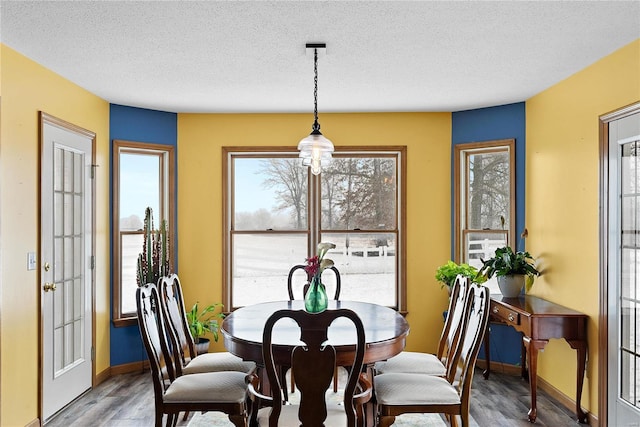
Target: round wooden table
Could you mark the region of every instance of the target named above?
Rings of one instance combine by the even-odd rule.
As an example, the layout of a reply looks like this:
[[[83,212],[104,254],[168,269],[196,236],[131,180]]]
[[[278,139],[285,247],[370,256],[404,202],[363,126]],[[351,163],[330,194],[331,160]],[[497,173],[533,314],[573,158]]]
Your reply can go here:
[[[371,365],[375,362],[385,360],[403,351],[409,330],[409,325],[403,316],[391,308],[369,303],[352,301],[330,300],[328,309],[347,308],[356,312],[361,319],[365,328],[366,346],[364,361],[365,365]],[[246,360],[254,361],[259,365],[263,365],[262,348],[263,327],[268,317],[277,310],[285,309],[304,310],[304,301],[300,300],[261,303],[243,307],[233,312],[224,319],[221,328],[225,346],[229,352]],[[354,325],[348,319],[337,319],[330,327],[328,333],[328,342],[336,348],[337,366],[348,366],[353,362],[356,338]],[[273,333],[273,349],[275,363],[285,366],[290,363],[291,352],[294,347],[303,343],[299,340],[300,331],[297,325],[290,319],[282,319],[275,325]]]

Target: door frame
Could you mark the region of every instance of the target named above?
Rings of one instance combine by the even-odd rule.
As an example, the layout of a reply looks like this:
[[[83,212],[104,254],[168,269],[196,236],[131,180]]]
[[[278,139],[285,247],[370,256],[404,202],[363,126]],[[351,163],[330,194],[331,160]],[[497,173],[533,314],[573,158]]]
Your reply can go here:
[[[599,319],[598,360],[598,424],[606,427],[608,420],[608,368],[609,364],[608,353],[609,338],[608,329],[609,325],[608,320],[609,283],[608,279],[609,261],[608,229],[609,223],[609,123],[614,121],[640,112],[640,101],[626,106],[603,115],[599,117],[599,213]]]
[[[43,387],[43,379],[44,369],[43,365],[44,349],[44,338],[43,334],[44,324],[44,303],[40,289],[42,285],[42,259],[41,255],[42,241],[42,166],[44,150],[44,124],[49,124],[91,139],[91,151],[92,177],[90,185],[91,189],[91,227],[90,246],[94,264],[91,270],[90,285],[89,289],[91,294],[91,388],[95,387],[96,379],[95,347],[96,343],[96,311],[95,306],[96,270],[95,265],[96,243],[96,181],[95,177],[96,157],[96,133],[39,110],[38,128],[39,132],[38,175],[38,200],[37,229],[38,265],[37,281],[39,304],[39,316],[40,326],[38,332],[38,385],[39,389],[38,404],[38,416],[43,424],[43,402],[44,398]]]

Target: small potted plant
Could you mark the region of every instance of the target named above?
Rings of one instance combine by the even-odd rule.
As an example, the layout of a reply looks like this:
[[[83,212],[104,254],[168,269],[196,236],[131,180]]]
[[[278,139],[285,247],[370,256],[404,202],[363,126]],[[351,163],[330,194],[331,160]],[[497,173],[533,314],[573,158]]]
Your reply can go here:
[[[479,273],[489,279],[496,274],[498,285],[504,297],[517,297],[526,283],[527,291],[532,285],[536,277],[540,274],[535,265],[535,261],[531,255],[525,251],[518,251],[514,252],[511,247],[507,246],[496,249],[494,257],[487,260],[482,260],[483,264]]]
[[[195,343],[196,351],[198,355],[203,354],[208,352],[210,340],[204,337],[204,334],[211,333],[215,341],[218,342],[218,336],[219,326],[218,319],[223,319],[225,315],[221,312],[215,312],[218,308],[222,309],[223,305],[220,303],[210,304],[201,311],[197,310],[199,302],[196,302],[190,311],[186,313],[187,320],[189,325],[190,331]]]
[[[458,264],[455,262],[450,260],[445,264],[441,265],[436,271],[435,279],[441,282],[441,289],[446,286],[448,289],[449,294],[456,278],[459,274],[469,278],[472,282],[481,283],[486,282],[486,277],[478,274],[478,270],[474,267],[464,263]]]

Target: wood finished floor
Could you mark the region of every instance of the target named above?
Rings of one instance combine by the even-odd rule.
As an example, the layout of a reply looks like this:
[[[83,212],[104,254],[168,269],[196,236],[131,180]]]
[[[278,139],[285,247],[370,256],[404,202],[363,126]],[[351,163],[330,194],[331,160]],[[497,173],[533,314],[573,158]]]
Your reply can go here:
[[[47,427],[66,427],[70,426],[93,427],[103,426],[126,427],[145,427],[154,425],[154,411],[153,390],[150,373],[146,371],[114,376],[81,397],[46,424]],[[531,426],[526,417],[530,402],[528,383],[517,376],[506,375],[493,371],[488,382],[482,378],[480,369],[476,369],[471,402],[471,414],[480,427],[521,427]],[[539,389],[538,394],[538,419],[535,425],[541,427],[559,427],[580,425],[574,420],[574,414]],[[189,422],[180,420],[178,426],[186,426]]]

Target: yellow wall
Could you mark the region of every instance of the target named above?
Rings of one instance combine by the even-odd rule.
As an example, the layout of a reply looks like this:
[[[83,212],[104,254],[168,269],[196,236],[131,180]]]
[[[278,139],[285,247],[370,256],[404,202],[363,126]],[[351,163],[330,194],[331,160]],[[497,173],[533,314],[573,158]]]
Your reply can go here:
[[[407,145],[407,254],[408,320],[414,332],[408,337],[407,349],[435,351],[442,323],[442,311],[446,309],[447,296],[434,279],[435,269],[450,258],[450,155],[451,113],[320,114],[322,132],[338,146],[377,145]],[[278,146],[296,146],[300,139],[310,132],[312,114],[178,114],[178,166],[179,174],[178,193],[179,229],[179,269],[185,292],[186,305],[191,306],[197,298],[201,301],[222,301],[222,158],[221,147],[255,145]],[[222,350],[220,342],[212,347],[212,351]]]
[[[96,372],[100,373],[109,367],[109,212],[108,198],[109,178],[109,107],[108,103],[1,44],[1,83],[2,89],[0,135],[0,192],[2,199],[0,210],[1,285],[0,314],[1,318],[0,371],[0,426],[23,426],[37,418],[39,397],[38,382],[39,370],[40,288],[36,271],[26,271],[27,252],[38,251],[38,158],[39,152],[38,111],[42,111],[97,133],[97,182],[96,205],[97,268],[96,275]]]
[[[526,220],[529,233],[527,249],[540,260],[543,273],[532,288],[531,293],[590,315],[588,330],[589,354],[582,405],[592,413],[598,413],[598,365],[599,256],[599,116],[640,100],[640,40],[637,40],[558,84],[526,101],[527,140],[526,157]],[[552,339],[539,359],[539,375],[565,394],[575,398],[575,352],[564,342]]]

